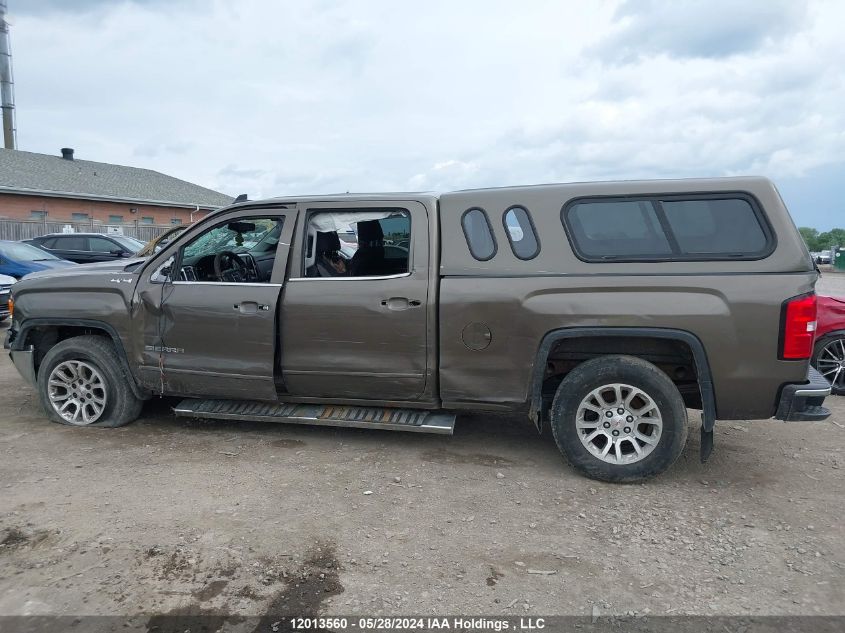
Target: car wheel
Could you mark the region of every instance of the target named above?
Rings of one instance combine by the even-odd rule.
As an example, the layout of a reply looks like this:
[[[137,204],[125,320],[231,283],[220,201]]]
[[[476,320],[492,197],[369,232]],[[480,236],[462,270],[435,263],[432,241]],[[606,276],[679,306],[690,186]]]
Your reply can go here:
[[[817,341],[815,345],[811,363],[831,384],[833,394],[840,395],[845,395],[845,335],[826,336]]]
[[[85,335],[61,341],[48,351],[38,369],[37,383],[40,400],[50,420],[58,423],[77,426],[119,427],[134,421],[140,414],[144,402],[135,396],[131,389],[113,344],[102,336]]]
[[[686,409],[680,393],[669,377],[654,365],[637,357],[625,356],[606,356],[584,362],[571,371],[559,385],[551,408],[551,427],[557,446],[570,464],[587,477],[610,482],[635,482],[652,477],[665,471],[677,460],[686,442],[688,431]]]

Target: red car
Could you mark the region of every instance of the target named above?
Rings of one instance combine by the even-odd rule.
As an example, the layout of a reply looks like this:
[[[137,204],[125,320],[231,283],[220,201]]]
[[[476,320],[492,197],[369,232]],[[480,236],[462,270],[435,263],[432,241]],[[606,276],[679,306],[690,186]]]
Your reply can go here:
[[[813,356],[811,362],[814,367],[820,371],[831,384],[833,393],[839,395],[845,395],[845,298],[837,298],[819,295],[817,299],[817,333]]]

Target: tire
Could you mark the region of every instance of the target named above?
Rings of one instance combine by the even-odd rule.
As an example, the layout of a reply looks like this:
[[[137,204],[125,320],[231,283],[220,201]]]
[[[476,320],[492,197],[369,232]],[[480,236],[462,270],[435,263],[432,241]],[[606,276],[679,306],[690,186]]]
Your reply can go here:
[[[51,421],[63,424],[79,426],[119,427],[130,423],[139,417],[144,402],[135,396],[130,386],[117,353],[111,341],[102,336],[86,335],[67,339],[58,343],[48,351],[39,367],[37,377],[37,389],[42,406]],[[66,407],[65,417],[53,406],[54,399],[59,407],[72,400]]]
[[[558,387],[551,409],[551,429],[558,448],[569,463],[577,470],[589,478],[610,482],[636,482],[655,476],[667,470],[679,457],[685,445],[688,431],[686,410],[682,396],[669,377],[654,365],[637,357],[625,356],[606,356],[584,362],[568,373]],[[602,458],[598,454],[606,450],[608,454]]]
[[[845,395],[845,367],[837,373],[829,373],[837,368],[834,361],[845,361],[845,334],[839,333],[824,336],[815,342],[813,355],[811,359],[812,366],[825,376],[825,378],[831,383],[833,395]]]

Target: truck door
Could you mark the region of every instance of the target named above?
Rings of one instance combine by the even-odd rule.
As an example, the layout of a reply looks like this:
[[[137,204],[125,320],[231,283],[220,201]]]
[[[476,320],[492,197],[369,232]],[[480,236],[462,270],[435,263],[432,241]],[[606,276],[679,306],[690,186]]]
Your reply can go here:
[[[145,324],[141,372],[145,386],[153,390],[182,395],[263,400],[276,400],[277,319],[280,296],[286,273],[290,242],[297,212],[290,209],[252,209],[229,212],[215,221],[190,230],[156,260],[162,263],[146,270],[139,284],[139,296]]]
[[[355,400],[408,401],[425,399],[429,359],[429,316],[429,221],[426,207],[418,201],[374,202],[372,201],[300,204],[301,227],[297,231],[297,249],[281,312],[281,364],[285,387],[291,396]]]

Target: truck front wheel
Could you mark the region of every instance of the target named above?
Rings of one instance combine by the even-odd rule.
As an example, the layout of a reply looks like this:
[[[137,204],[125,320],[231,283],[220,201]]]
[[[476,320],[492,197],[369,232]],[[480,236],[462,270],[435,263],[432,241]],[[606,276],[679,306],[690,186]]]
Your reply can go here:
[[[50,420],[67,425],[113,427],[123,426],[135,420],[140,414],[143,404],[132,392],[112,342],[101,336],[87,335],[67,339],[58,343],[47,352],[38,370],[37,383],[41,403]]]
[[[572,466],[588,477],[608,482],[634,482],[660,474],[670,467],[682,452],[688,433],[686,409],[680,393],[669,377],[654,365],[637,357],[625,356],[605,356],[584,362],[569,373],[559,385],[551,410],[551,428],[559,449]]]

